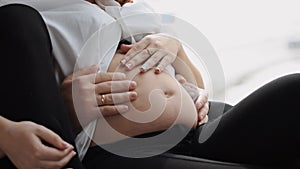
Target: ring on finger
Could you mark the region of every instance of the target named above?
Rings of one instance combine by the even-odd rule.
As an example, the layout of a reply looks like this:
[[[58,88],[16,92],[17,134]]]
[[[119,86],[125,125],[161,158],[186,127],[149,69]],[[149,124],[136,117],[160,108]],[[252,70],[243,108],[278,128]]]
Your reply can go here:
[[[150,56],[153,55],[154,51],[151,51],[148,47],[147,50],[146,48],[147,52]]]
[[[99,95],[101,96],[100,101],[102,106],[105,102],[105,95]]]

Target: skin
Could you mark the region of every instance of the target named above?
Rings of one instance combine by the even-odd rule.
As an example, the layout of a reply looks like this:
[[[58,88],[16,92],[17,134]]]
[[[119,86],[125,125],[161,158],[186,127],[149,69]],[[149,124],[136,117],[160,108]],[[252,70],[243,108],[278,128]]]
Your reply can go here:
[[[0,137],[5,139],[0,139],[0,159],[6,155],[7,155],[18,168],[61,168],[76,154],[73,150],[73,147],[66,143],[57,135],[44,127],[31,122],[12,122],[0,116]],[[81,114],[85,125],[92,120],[99,117],[98,110],[102,112],[104,116],[113,119],[112,117],[121,117],[115,114],[129,111],[129,108],[123,103],[136,100],[137,96],[137,93],[132,91],[136,88],[136,83],[130,80],[126,80],[126,76],[119,75],[119,79],[112,79],[113,74],[102,73],[98,74],[97,71],[97,67],[93,66],[74,73],[66,78],[62,83],[61,90],[70,113],[75,134],[79,132],[81,128],[74,112],[72,97],[72,82],[79,86],[81,90],[80,94],[85,93],[86,97],[82,97],[84,100],[79,100],[85,107],[84,111],[93,113],[87,114]],[[153,124],[149,124],[143,127],[143,131],[135,131],[135,133],[127,133],[131,136],[160,129],[167,129],[172,124],[161,122],[165,118],[169,118],[172,123],[174,120],[174,114],[169,115],[167,110],[166,114],[160,119],[154,123],[157,128],[152,128]],[[99,103],[99,96],[105,94],[109,98],[114,97],[116,102]],[[86,100],[91,94],[96,94],[98,104],[94,105],[90,102]],[[160,70],[163,70],[165,66],[173,62],[174,61],[165,59],[161,62]],[[122,86],[126,86],[126,88],[118,88],[116,91],[110,90],[112,85],[117,85]],[[46,141],[54,146],[53,149],[42,144],[42,141]],[[150,58],[147,62],[147,64],[153,64],[153,58]],[[23,140],[22,145],[15,141],[16,140]],[[130,53],[132,53],[131,47],[126,46]],[[162,95],[167,99],[171,95]],[[162,76],[169,78],[166,74],[162,73]],[[96,2],[92,0],[86,0],[92,3]],[[136,124],[130,124],[134,129]],[[135,67],[135,62],[131,68]],[[191,118],[192,122],[196,118]],[[138,103],[137,107],[141,108]],[[95,76],[99,80],[95,80]],[[187,123],[183,121],[180,123]]]
[[[136,87],[136,83],[132,81],[126,79],[126,75],[122,73],[98,73],[98,66],[92,66],[87,68],[80,70],[66,77],[61,86],[61,92],[71,120],[71,123],[74,134],[78,134],[82,129],[86,125],[93,120],[100,117],[100,113],[104,116],[110,116],[121,113],[124,113],[128,111],[128,107],[123,103],[134,101],[137,96],[137,92],[133,91]],[[105,95],[106,101],[113,97],[115,102],[116,103],[109,102],[101,103],[101,95]],[[76,100],[72,99],[74,95],[80,97],[76,97]],[[76,112],[74,105],[79,105],[81,106],[76,108]],[[116,88],[112,88],[112,86],[119,86]],[[73,86],[75,89],[71,90]],[[77,120],[80,119],[80,122]]]
[[[198,112],[198,119],[199,123],[207,121],[207,114],[209,109],[208,100],[208,93],[204,89],[205,87],[200,73],[196,67],[192,64],[189,58],[186,54],[180,42],[176,39],[167,35],[163,34],[157,34],[153,35],[149,35],[137,43],[132,45],[122,45],[121,50],[126,54],[122,60],[122,64],[130,70],[133,68],[142,64],[142,67],[152,68],[150,67],[160,68],[158,69],[162,71],[153,71],[157,74],[161,73],[166,67],[168,65],[172,64],[176,70],[176,74],[180,74],[185,81],[181,81],[189,86],[193,86],[196,90],[200,90],[200,95],[195,102],[196,107]],[[153,55],[150,57],[147,53],[148,49],[156,51],[155,53],[160,55]],[[129,68],[128,64],[131,65]],[[148,60],[145,62],[146,58]]]
[[[138,98],[130,104],[128,104],[129,110],[126,114],[129,116],[135,116],[139,113],[147,112],[147,115],[155,114],[157,110],[151,108],[150,101],[153,105],[157,105],[161,102],[165,102],[165,108],[160,116],[156,120],[146,123],[141,123],[130,120],[120,115],[107,117],[98,120],[97,127],[94,136],[94,141],[98,144],[105,144],[121,140],[127,138],[117,133],[112,133],[106,125],[104,121],[106,121],[116,130],[126,136],[130,137],[146,133],[163,130],[167,129],[173,125],[178,115],[179,116],[183,116],[181,120],[176,122],[176,124],[182,124],[191,127],[196,127],[199,118],[201,117],[204,121],[198,123],[201,124],[207,121],[205,106],[197,106],[198,101],[205,102],[205,99],[199,97],[196,102],[196,106],[186,91],[178,83],[178,81],[165,72],[153,73],[152,69],[141,74],[139,67],[131,69],[126,64],[122,64],[122,61],[125,57],[130,63],[139,64],[138,58],[143,58],[143,56],[136,57],[136,59],[128,59],[128,56],[133,55],[137,55],[138,51],[128,52],[125,54],[118,51],[114,57],[109,67],[109,71],[114,72],[116,71],[125,73],[129,79],[136,81],[138,85],[135,90],[138,94]],[[180,43],[175,40],[164,37],[150,36],[152,37],[147,37],[145,41],[139,42],[142,43],[155,42],[155,46],[159,49],[162,49],[170,51],[174,51],[177,56],[174,62],[176,73],[187,74],[187,79],[195,79],[190,75],[197,71],[191,71],[188,67],[192,64],[186,55]],[[204,85],[199,71],[199,75],[195,78],[201,78],[190,84],[196,86],[199,82],[199,86]],[[157,95],[154,100],[149,99],[150,92],[157,89],[161,91],[153,95]],[[171,43],[170,48],[174,49],[166,49],[167,45],[164,45],[165,42]],[[143,52],[139,52],[145,54],[145,50],[140,50]],[[134,50],[141,49],[140,47],[138,48],[133,48]],[[180,110],[182,104],[183,111]],[[162,45],[158,47],[157,43]],[[104,139],[103,135],[107,136]]]
[[[130,70],[135,67],[143,63],[142,66],[149,68],[154,67],[160,70],[164,70],[170,63],[175,67],[177,75],[178,73],[185,77],[186,80],[194,84],[200,88],[204,88],[203,80],[200,73],[196,67],[192,63],[189,58],[186,54],[180,42],[176,39],[170,36],[163,34],[155,34],[153,35],[149,35],[147,36],[137,43],[133,45],[122,45],[120,49],[126,53],[122,61],[124,61],[124,65]],[[147,53],[147,48],[155,52],[150,59],[146,58],[148,60],[144,63],[145,59],[140,56],[144,54],[142,53]],[[156,60],[161,60],[156,67],[158,61]],[[160,71],[155,71],[155,73],[160,73]]]
[[[11,160],[16,167],[21,169],[42,168],[57,169],[61,168],[67,164],[71,158],[77,154],[73,151],[74,147],[65,142],[56,134],[48,129],[44,127],[31,122],[13,122],[4,118],[0,116],[0,136],[1,138],[0,143],[1,155],[0,157],[4,157],[4,153]],[[43,144],[42,141],[44,141],[52,145],[54,147],[50,147]],[[20,140],[22,140],[22,144],[20,144]]]
[[[85,0],[91,3],[95,3],[95,0]]]
[[[136,68],[130,71],[124,70],[127,69],[122,67],[116,71],[124,72],[130,78],[137,82],[137,87],[135,90],[139,96],[136,100],[128,104],[129,109],[128,113],[123,114],[134,118],[141,122],[144,118],[137,118],[138,114],[148,113],[143,116],[149,115],[149,118],[152,118],[151,114],[155,114],[159,111],[163,113],[159,117],[153,121],[145,123],[141,123],[129,120],[121,115],[117,115],[98,119],[97,127],[95,132],[94,139],[99,144],[106,144],[126,138],[114,133],[110,132],[105,124],[104,120],[106,120],[114,129],[123,134],[130,137],[142,134],[161,130],[165,130],[172,126],[178,116],[184,117],[176,124],[183,124],[192,127],[196,127],[197,117],[197,113],[193,102],[185,90],[178,84],[177,80],[172,77],[167,73],[163,72],[159,74],[154,74],[151,70],[142,74],[139,73],[139,68]],[[123,58],[124,54],[117,53],[112,62],[109,71],[115,71],[115,65],[119,65],[120,60]],[[158,110],[156,108],[162,101],[165,106],[163,110]],[[155,99],[148,98],[153,90],[157,90],[157,92],[152,95]],[[184,108],[184,112],[180,112],[181,104]],[[103,135],[107,136],[104,139]]]

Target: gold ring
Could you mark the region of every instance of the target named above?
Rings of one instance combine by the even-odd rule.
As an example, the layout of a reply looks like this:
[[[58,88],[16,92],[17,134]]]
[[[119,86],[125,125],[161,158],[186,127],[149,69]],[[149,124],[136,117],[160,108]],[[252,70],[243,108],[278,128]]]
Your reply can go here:
[[[153,52],[149,49],[147,47],[147,52],[150,56],[153,55]]]
[[[105,101],[105,95],[101,95],[101,104],[103,105]]]

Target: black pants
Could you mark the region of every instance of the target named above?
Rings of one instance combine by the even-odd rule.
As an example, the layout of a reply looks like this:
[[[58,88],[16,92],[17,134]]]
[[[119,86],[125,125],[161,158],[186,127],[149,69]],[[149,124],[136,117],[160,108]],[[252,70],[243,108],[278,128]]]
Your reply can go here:
[[[209,112],[210,122],[192,132],[176,147],[169,152],[231,162],[237,162],[268,165],[281,165],[292,164],[299,159],[300,141],[300,128],[298,122],[300,116],[298,107],[300,92],[300,74],[295,74],[277,79],[261,88],[232,108],[226,109],[213,135],[205,142],[201,144],[197,142],[200,133],[208,129],[204,127],[215,124],[218,118],[213,111]],[[40,16],[34,9],[22,6],[8,6],[0,8],[1,27],[0,50],[1,48],[2,65],[0,69],[2,81],[0,91],[2,98],[0,115],[15,121],[28,120],[44,125],[58,134],[66,141],[73,143],[74,137],[71,133],[69,122],[54,76],[51,53],[51,46],[49,36],[44,23]],[[101,168],[107,166],[107,168],[134,167],[137,161],[149,164],[158,162],[159,158],[153,158],[136,160],[119,157],[104,151],[99,147],[92,147],[83,161],[87,168]],[[8,159],[1,159],[0,168],[14,168]],[[78,158],[74,158],[68,166],[75,168],[82,168]],[[221,106],[214,103],[213,102],[211,106]]]
[[[22,5],[9,5],[0,8],[0,16],[1,24],[0,29],[1,35],[0,41],[1,61],[2,65],[0,66],[1,80],[0,94],[2,98],[0,115],[14,121],[21,121],[28,120],[42,125],[52,130],[59,135],[66,141],[74,145],[74,137],[72,134],[68,117],[65,109],[63,103],[55,77],[53,66],[52,48],[46,25],[38,12],[32,8]],[[79,159],[75,156],[67,167],[79,168],[83,168]],[[0,167],[5,169],[14,168],[8,159],[5,158],[0,160]]]
[[[192,131],[176,146],[167,153],[181,154],[191,156],[226,162],[231,162],[263,166],[285,168],[300,168],[299,164],[300,160],[300,108],[300,74],[293,74],[282,77],[271,82],[262,87],[233,107],[223,103],[211,102],[211,107],[209,114],[210,119],[208,123]],[[132,159],[118,156],[108,152],[97,146],[90,148],[83,162],[89,168],[95,168],[103,166],[110,168],[118,168],[125,165],[130,168],[142,168],[136,166],[147,164],[146,168],[160,161],[157,157],[141,159]],[[214,126],[218,126],[213,133],[204,143],[199,143],[199,135]],[[214,110],[218,109],[225,106],[224,113],[218,116]],[[176,132],[181,132],[182,128],[178,127]],[[101,163],[98,159],[104,159]]]
[[[293,165],[300,161],[300,110],[300,74],[291,74],[277,79],[265,85],[240,102],[222,115],[220,122],[217,128],[210,138],[205,142],[201,144],[197,142],[199,135],[203,131],[198,130],[192,139],[194,142],[190,146],[192,155],[218,160],[268,165],[281,166]],[[206,130],[218,121],[214,120],[207,124],[207,129],[203,125],[203,130]]]

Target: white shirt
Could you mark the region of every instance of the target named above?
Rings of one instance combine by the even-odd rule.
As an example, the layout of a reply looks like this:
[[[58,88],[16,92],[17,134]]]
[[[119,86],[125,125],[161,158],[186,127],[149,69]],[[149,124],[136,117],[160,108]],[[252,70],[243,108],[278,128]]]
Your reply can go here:
[[[142,0],[135,0],[134,2],[125,4],[121,7],[119,3],[114,0],[96,0],[96,3],[111,16],[118,21],[122,28],[122,38],[134,43],[141,40],[145,36],[149,34],[160,33],[162,25],[160,15],[155,13],[155,11],[146,3]]]
[[[118,43],[122,39],[126,39],[132,42],[138,41],[146,35],[160,32],[160,19],[158,15],[153,14],[154,11],[146,4],[142,2],[138,3],[129,3],[121,7],[117,5],[114,6],[104,5],[106,12],[96,5],[83,0],[0,0],[0,6],[13,3],[22,3],[33,7],[40,12],[47,25],[53,48],[53,53],[56,60],[60,67],[64,77],[79,69],[98,63],[101,71],[107,71],[110,62],[115,53]],[[96,120],[85,127],[83,131],[78,135],[75,141],[81,161],[88,150],[96,125]]]
[[[109,15],[96,5],[83,0],[4,0],[0,0],[0,6],[16,3],[24,4],[32,7],[39,11],[43,18],[48,28],[53,48],[53,54],[64,76],[67,76],[78,69],[99,63],[102,71],[106,71],[111,60],[115,53],[119,40],[120,42],[122,31],[120,25],[116,22],[114,18]],[[96,124],[96,120],[87,125],[84,129],[77,137],[75,141],[80,159],[82,160],[89,146],[91,141],[90,137],[94,132]]]
[[[116,20],[96,5],[83,0],[10,0],[0,0],[0,6],[15,3],[25,4],[31,6],[39,11],[43,18],[48,28],[53,48],[53,54],[64,76],[66,76],[74,72],[74,66],[80,55],[82,50],[87,42],[94,34],[98,34],[98,38],[101,40],[98,45],[93,45],[94,51],[80,60],[75,70],[95,64],[100,63],[104,56],[94,52],[102,50],[104,46],[107,48],[107,41],[119,41],[121,38],[121,28],[115,24],[112,35],[109,33],[113,30],[108,30],[106,27],[110,26]],[[106,59],[107,63],[102,63],[102,71],[107,71],[107,66],[110,62],[110,59]],[[107,57],[113,58],[114,52],[111,51],[110,55],[106,52]],[[116,49],[117,45],[114,45],[113,49]],[[107,34],[110,34],[109,38]]]

